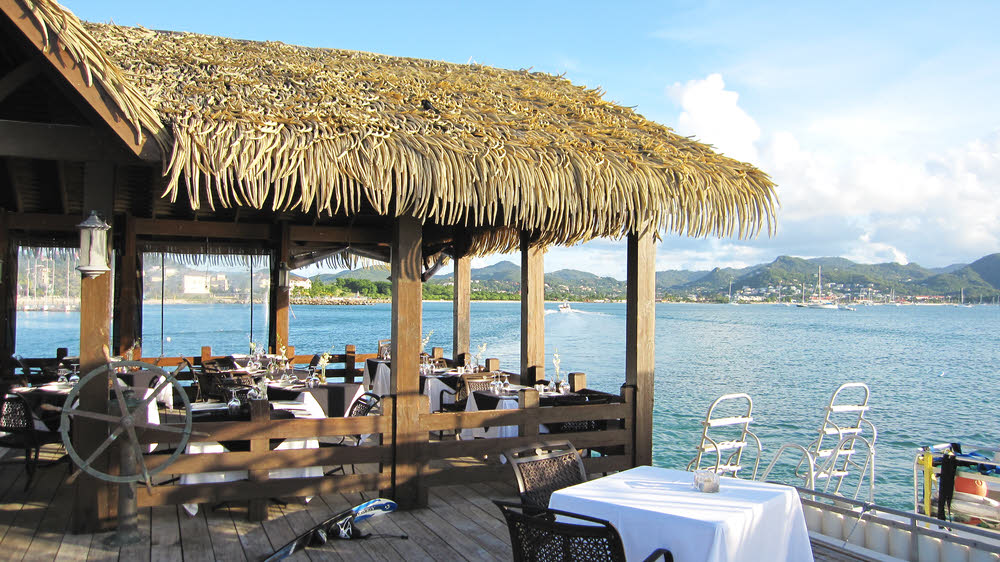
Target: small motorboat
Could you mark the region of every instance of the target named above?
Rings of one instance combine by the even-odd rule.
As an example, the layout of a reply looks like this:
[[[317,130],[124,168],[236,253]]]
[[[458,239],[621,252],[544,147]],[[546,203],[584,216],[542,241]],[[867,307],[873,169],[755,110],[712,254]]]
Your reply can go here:
[[[569,312],[572,310],[569,303],[567,302],[563,302],[558,305],[558,310],[561,312]]]

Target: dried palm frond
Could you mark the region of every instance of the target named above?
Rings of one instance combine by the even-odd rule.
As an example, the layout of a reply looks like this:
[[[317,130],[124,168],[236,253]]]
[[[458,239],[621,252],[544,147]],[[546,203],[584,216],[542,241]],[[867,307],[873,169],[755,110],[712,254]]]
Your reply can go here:
[[[692,236],[755,236],[762,230],[773,232],[777,200],[771,179],[756,167],[718,154],[709,147],[602,98],[601,91],[579,87],[558,76],[342,50],[310,48],[104,24],[52,24],[75,18],[52,0],[31,2],[63,44],[119,95],[114,99],[151,131],[161,122],[170,134],[164,196],[173,201],[185,191],[192,208],[248,207],[326,215],[354,215],[370,209],[381,215],[413,215],[428,223],[470,227],[472,255],[516,250],[521,230],[531,231],[538,244],[572,244],[598,237],[618,237],[650,228]]]

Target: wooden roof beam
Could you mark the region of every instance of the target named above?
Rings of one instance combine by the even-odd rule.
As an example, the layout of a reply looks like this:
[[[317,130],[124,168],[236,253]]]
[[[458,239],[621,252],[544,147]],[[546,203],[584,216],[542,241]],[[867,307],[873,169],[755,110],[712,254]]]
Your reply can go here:
[[[17,179],[13,170],[12,169],[10,160],[8,159],[5,163],[4,169],[7,175],[7,179],[10,187],[10,198],[14,203],[14,211],[18,213],[22,213],[24,208],[23,199],[17,184]],[[0,138],[0,144],[4,141]]]
[[[136,164],[136,160],[123,150],[107,142],[106,134],[94,128],[71,125],[48,124],[8,120],[0,120],[0,156],[53,160],[86,161],[105,161],[128,164]]]
[[[83,65],[77,64],[59,45],[45,44],[45,38],[58,42],[58,37],[47,33],[43,38],[43,32],[27,6],[17,0],[0,0],[0,9],[28,41],[64,80],[65,84],[78,93],[86,104],[93,109],[99,118],[107,124],[114,133],[133,154],[143,160],[150,161],[160,161],[161,157],[159,147],[148,132],[139,141],[139,132],[134,129],[123,113],[96,82],[88,86],[88,74]]]
[[[82,221],[82,217],[78,216],[59,214],[33,213],[12,213],[8,215],[8,229],[15,230],[41,232],[68,232],[77,230],[77,224]]]
[[[56,180],[60,207],[60,211],[64,214],[69,214],[69,200],[66,173],[65,162],[61,160],[55,162]]]
[[[44,62],[37,58],[28,61],[20,65],[5,75],[0,80],[0,102],[16,91],[22,86],[34,78],[42,72]]]
[[[290,241],[295,242],[316,242],[336,244],[341,243],[349,244],[353,243],[366,244],[378,243],[389,244],[391,240],[391,233],[384,229],[368,227],[339,227],[317,226],[300,226],[292,225],[290,229]]]
[[[142,236],[169,236],[203,238],[212,238],[236,240],[271,240],[271,224],[220,222],[135,218],[136,234]]]

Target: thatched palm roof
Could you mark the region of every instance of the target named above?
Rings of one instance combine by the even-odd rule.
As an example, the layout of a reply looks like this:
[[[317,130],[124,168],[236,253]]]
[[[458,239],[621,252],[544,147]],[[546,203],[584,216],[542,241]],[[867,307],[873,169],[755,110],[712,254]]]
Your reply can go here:
[[[617,237],[651,225],[659,230],[690,235],[751,236],[773,227],[776,198],[771,180],[754,166],[734,160],[601,97],[601,93],[548,74],[379,55],[353,51],[313,48],[82,22],[52,0],[33,0],[34,14],[76,60],[82,61],[131,121],[164,144],[167,195],[173,200],[185,189],[192,207],[245,206],[347,216],[369,207],[380,215],[410,213],[431,223],[492,227],[477,230],[476,252],[516,249],[518,228],[535,231],[541,243],[572,243],[598,237]]]

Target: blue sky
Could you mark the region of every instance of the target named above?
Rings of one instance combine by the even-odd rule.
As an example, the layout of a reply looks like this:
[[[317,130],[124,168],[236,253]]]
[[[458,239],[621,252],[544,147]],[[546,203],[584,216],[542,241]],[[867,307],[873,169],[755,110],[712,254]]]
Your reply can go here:
[[[839,2],[835,3],[608,2],[424,2],[376,3],[301,1],[287,2],[63,0],[82,19],[148,27],[450,61],[563,73],[573,82],[606,90],[606,98],[635,108],[645,116],[711,144],[726,154],[758,165],[776,181],[781,202],[777,235],[753,240],[665,238],[658,248],[657,269],[742,266],[769,261],[780,255],[841,256],[867,263],[897,261],[933,266],[969,261],[1000,250],[1000,38],[1000,3]],[[546,256],[546,270],[573,268],[624,278],[624,247],[620,241],[596,241],[578,247],[553,249]],[[517,257],[482,259],[480,265]]]

